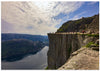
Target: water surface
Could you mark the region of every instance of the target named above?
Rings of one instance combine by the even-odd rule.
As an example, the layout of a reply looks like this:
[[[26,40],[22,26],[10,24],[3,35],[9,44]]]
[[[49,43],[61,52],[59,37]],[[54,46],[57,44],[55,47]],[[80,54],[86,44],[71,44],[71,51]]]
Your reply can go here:
[[[13,70],[18,69],[45,69],[47,66],[47,56],[48,46],[45,46],[42,50],[33,55],[29,55],[20,60],[12,62],[8,62],[4,61],[0,62],[2,63],[2,69],[15,69]]]

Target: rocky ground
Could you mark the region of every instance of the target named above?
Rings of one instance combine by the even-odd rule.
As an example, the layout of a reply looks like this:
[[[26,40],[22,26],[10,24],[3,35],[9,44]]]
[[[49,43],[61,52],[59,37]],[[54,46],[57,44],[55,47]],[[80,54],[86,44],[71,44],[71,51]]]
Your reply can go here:
[[[94,50],[90,48],[87,48],[83,47],[78,50],[72,53],[72,54],[68,61],[62,66],[57,70],[98,70],[99,68],[99,51]]]

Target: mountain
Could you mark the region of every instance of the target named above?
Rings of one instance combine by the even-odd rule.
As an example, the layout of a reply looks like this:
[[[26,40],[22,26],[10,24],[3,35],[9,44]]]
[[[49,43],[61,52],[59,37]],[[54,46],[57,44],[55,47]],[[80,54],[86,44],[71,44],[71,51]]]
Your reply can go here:
[[[59,32],[82,32],[82,30],[86,30],[84,31],[89,32],[99,33],[99,14],[97,15],[95,15],[91,17],[85,17],[87,18],[82,17],[81,19],[75,20],[71,20],[67,22],[66,22],[57,30],[57,34]]]
[[[7,33],[2,33],[1,36],[1,40],[3,41],[15,39],[26,39],[34,41],[48,41],[48,37],[47,36],[35,35],[23,34],[19,34]]]
[[[23,57],[30,54],[34,54],[40,51],[44,46],[48,46],[49,42],[48,41],[48,37],[47,36],[35,35],[21,34],[9,34],[11,33],[7,34],[3,33],[2,35],[1,33],[1,37],[2,41],[1,44],[2,46],[1,51],[2,55],[0,56],[2,56],[2,60],[10,61],[14,61],[22,59]]]
[[[33,41],[25,39],[12,39],[14,40],[10,40],[4,41],[2,43],[2,60],[13,61],[18,60],[29,54],[34,54],[41,50],[45,45],[43,42],[39,41]]]

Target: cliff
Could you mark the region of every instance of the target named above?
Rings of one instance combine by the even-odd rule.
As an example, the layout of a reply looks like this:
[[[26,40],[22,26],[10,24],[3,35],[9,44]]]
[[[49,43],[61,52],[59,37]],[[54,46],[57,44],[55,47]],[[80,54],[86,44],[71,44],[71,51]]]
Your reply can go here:
[[[92,62],[92,60],[90,56],[92,55],[91,49],[89,52],[86,53],[91,55],[86,56],[88,55],[85,56],[84,53],[82,55],[82,57],[80,53],[77,57],[77,55],[71,60],[70,58],[73,52],[78,51],[76,50],[80,49],[85,46],[85,47],[94,49],[98,50],[99,48],[99,41],[98,44],[95,44],[95,43],[99,38],[99,15],[96,15],[91,17],[86,18],[82,18],[78,20],[70,21],[69,21],[65,23],[58,29],[56,33],[48,33],[49,43],[49,50],[47,56],[48,54],[48,69],[68,69],[67,66],[68,66],[71,65],[72,67],[71,69],[80,69],[82,68],[77,68],[73,67],[74,63],[73,65],[73,63],[71,64],[70,65],[71,61],[73,61],[75,58],[76,62],[75,61],[76,66],[78,64],[77,62],[79,59],[79,62],[83,59],[83,62],[84,60],[83,64],[85,63],[85,65],[89,62],[85,62],[88,61],[91,63],[93,62],[94,64],[95,67],[95,60],[94,62],[95,58],[93,57],[92,56],[93,60]],[[82,66],[83,68],[81,69],[86,69],[84,67],[84,65],[83,66],[81,65],[82,63],[81,64],[80,62],[79,67]],[[99,62],[97,58],[97,62],[96,64],[98,67],[98,62]],[[83,29],[85,32],[86,33],[81,33],[82,31]],[[95,54],[99,55],[98,52]],[[92,69],[94,68],[91,68],[91,66],[90,67],[90,69]],[[97,68],[99,67],[95,68],[95,69],[99,69]],[[87,58],[88,59],[85,59],[83,58]],[[88,64],[91,65],[94,65],[92,64]],[[62,65],[64,65],[64,68],[63,67]],[[77,58],[80,57],[80,59]],[[82,51],[84,52],[86,51]],[[90,57],[90,61],[89,60]],[[66,63],[67,65],[66,67]],[[98,59],[98,56],[97,57]],[[62,68],[59,68],[60,67]]]
[[[72,53],[70,57],[67,62],[58,69],[59,70],[95,70],[99,69],[99,52],[91,49],[89,48],[82,48]]]
[[[83,46],[85,46],[88,42],[93,41],[97,39],[98,39],[98,37],[94,37],[86,35],[84,35],[73,33],[50,33],[48,34],[49,40],[49,44],[48,59],[48,68],[51,69],[56,69],[63,65],[68,59],[70,57],[71,53],[77,50]]]
[[[73,35],[71,34],[66,35],[68,34],[48,34],[49,40],[49,44],[48,59],[48,68],[51,69],[55,69],[59,67],[64,64],[69,57],[72,52],[80,48],[81,47],[80,44],[76,44],[79,43],[78,36],[74,34]],[[70,43],[71,42],[73,43]]]

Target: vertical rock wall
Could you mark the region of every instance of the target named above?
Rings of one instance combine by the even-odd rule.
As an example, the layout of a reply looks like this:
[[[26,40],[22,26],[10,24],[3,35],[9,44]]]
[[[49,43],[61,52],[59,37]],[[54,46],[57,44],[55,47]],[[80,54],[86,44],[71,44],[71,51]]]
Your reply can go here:
[[[81,45],[79,41],[80,41],[78,36],[80,35],[74,34],[56,34],[50,33],[49,35],[48,33],[49,40],[49,44],[48,59],[48,68],[51,69],[56,69],[63,65],[68,59],[70,56],[70,54],[80,48],[81,48]]]

